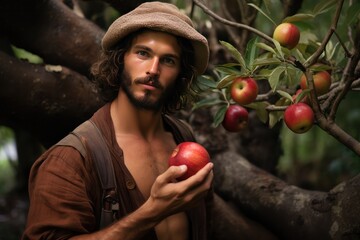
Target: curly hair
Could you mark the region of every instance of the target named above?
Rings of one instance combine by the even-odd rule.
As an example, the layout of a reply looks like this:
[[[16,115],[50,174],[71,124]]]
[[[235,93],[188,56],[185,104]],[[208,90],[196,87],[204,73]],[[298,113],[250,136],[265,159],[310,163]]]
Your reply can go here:
[[[130,48],[134,38],[146,29],[142,29],[126,36],[112,51],[103,51],[98,61],[91,66],[91,73],[93,77],[93,80],[97,86],[104,101],[109,102],[113,101],[117,96],[123,80],[121,76],[124,69],[124,55]],[[181,56],[180,69],[180,73],[176,80],[173,92],[169,94],[164,103],[163,110],[164,113],[170,113],[183,108],[192,100],[196,93],[195,88],[192,87],[194,81],[197,77],[194,65],[194,50],[190,41],[184,38],[175,36],[182,51]]]

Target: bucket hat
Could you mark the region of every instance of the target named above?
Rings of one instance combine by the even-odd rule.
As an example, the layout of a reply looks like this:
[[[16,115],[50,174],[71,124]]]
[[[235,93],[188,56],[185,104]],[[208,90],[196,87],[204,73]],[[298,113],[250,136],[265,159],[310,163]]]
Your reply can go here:
[[[175,5],[169,3],[159,2],[145,2],[133,10],[121,16],[110,25],[102,40],[102,48],[107,51],[111,50],[126,36],[131,33],[143,28],[170,33],[171,34],[182,37],[191,41],[195,52],[195,67],[198,75],[204,73],[207,67],[209,58],[209,46],[206,38],[196,30],[190,18],[179,10]]]

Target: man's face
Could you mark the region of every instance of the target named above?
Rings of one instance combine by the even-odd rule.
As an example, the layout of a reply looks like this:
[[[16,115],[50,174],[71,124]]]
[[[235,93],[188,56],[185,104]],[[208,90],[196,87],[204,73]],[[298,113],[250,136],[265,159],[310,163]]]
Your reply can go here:
[[[174,84],[180,71],[180,60],[181,50],[175,37],[169,34],[155,31],[147,31],[140,34],[133,39],[130,49],[124,54],[124,70],[122,74],[122,84],[121,89],[135,106],[144,109],[157,111],[160,110],[168,95],[172,93]]]

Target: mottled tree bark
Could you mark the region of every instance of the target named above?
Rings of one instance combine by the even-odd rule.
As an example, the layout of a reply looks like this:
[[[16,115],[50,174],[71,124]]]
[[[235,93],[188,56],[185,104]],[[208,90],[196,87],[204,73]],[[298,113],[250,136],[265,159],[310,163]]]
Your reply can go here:
[[[23,0],[7,1],[0,5],[0,123],[31,132],[47,147],[53,144],[82,121],[86,119],[103,104],[99,97],[95,88],[89,80],[89,69],[100,53],[100,41],[105,31],[89,20],[79,16],[60,1],[54,0],[29,1]],[[281,153],[279,148],[278,129],[267,130],[259,123],[249,126],[249,131],[238,134],[227,134],[219,128],[211,128],[212,119],[208,109],[197,112],[187,113],[186,118],[194,128],[198,141],[208,149],[215,164],[215,180],[214,185],[216,193],[212,215],[213,239],[274,239],[273,233],[281,239],[357,239],[360,235],[360,196],[359,192],[360,176],[338,185],[328,192],[310,191],[289,185],[268,172],[275,174],[276,161]],[[41,57],[45,63],[36,65],[12,57],[10,44],[23,48]],[[144,1],[108,1],[121,12],[126,12]],[[220,47],[216,42],[216,32],[210,32],[212,46]],[[222,55],[219,49],[215,49],[218,55]]]

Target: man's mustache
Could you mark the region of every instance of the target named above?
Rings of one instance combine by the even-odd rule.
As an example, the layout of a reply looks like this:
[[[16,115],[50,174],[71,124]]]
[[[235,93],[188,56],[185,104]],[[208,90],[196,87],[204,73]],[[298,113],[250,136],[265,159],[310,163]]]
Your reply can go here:
[[[151,77],[137,78],[136,78],[134,82],[137,84],[145,84],[153,86],[156,88],[163,89],[163,88],[159,81],[157,77],[153,77],[149,76]]]

